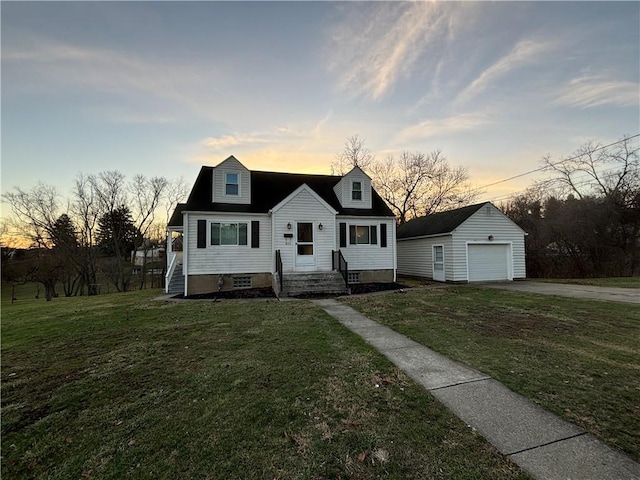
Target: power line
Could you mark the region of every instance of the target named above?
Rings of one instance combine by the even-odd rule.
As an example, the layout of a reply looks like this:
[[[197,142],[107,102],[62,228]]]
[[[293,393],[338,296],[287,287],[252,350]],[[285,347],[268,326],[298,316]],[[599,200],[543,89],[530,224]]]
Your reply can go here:
[[[585,174],[584,176],[575,178],[574,186],[577,187],[593,184],[594,179],[592,176],[585,172],[580,172]],[[506,200],[517,197],[527,191],[526,189],[514,192],[493,197],[490,197],[490,201],[496,202]],[[618,175],[610,172],[614,172],[617,168],[611,168],[596,172],[601,179],[605,180],[610,178],[614,178]]]
[[[475,191],[480,190],[516,179],[534,173],[539,172],[546,169],[550,166],[555,166],[568,161],[574,160],[583,156],[585,154],[580,154],[573,157],[563,159],[549,165],[545,166],[520,174],[489,184],[469,190],[472,192]],[[637,137],[640,137],[640,133],[617,141],[607,145],[602,146],[592,150],[592,153],[610,147]]]

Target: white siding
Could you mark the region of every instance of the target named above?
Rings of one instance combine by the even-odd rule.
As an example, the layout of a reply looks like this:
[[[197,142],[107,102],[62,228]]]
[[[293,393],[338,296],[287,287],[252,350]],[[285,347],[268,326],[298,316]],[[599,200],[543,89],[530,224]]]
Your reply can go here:
[[[526,278],[524,232],[493,205],[486,205],[476,212],[454,231],[453,235],[455,246],[453,257],[454,266],[453,281],[467,281],[467,243],[483,243],[492,242],[496,244],[511,244],[513,279]],[[493,240],[488,240],[491,235]]]
[[[245,168],[236,158],[230,157],[213,169],[213,188],[212,197],[214,202],[236,204],[251,204],[251,178],[250,171]],[[239,195],[225,195],[225,173],[237,173],[239,182]]]
[[[433,245],[443,245],[444,249],[444,258],[445,280],[451,282],[453,275],[453,244],[451,236],[447,235],[433,237],[402,240],[398,241],[398,274],[403,275],[410,275],[428,278],[433,278]]]
[[[340,248],[346,261],[347,261],[350,270],[369,270],[396,269],[396,264],[395,257],[396,253],[395,242],[395,219],[363,217],[338,217],[336,220],[336,234],[335,239],[336,245],[339,245],[339,223],[343,222],[347,224],[347,247]],[[353,245],[349,243],[349,225],[371,226],[377,225],[377,244],[361,244]],[[381,224],[387,224],[387,247],[381,247]]]
[[[336,249],[335,238],[335,215],[313,195],[306,188],[301,190],[282,205],[273,214],[273,251],[280,249],[284,271],[295,271],[296,231],[296,222],[314,222],[315,262],[315,269],[322,271],[330,271],[332,267],[331,251]],[[284,234],[294,235],[288,245]],[[321,222],[323,229],[318,229]],[[291,231],[286,227],[291,224]]]
[[[344,208],[355,208],[368,209],[372,208],[372,202],[371,179],[363,171],[356,167],[343,177],[333,189]],[[361,182],[362,192],[362,200],[352,200],[352,182]]]
[[[188,217],[185,239],[186,243],[185,249],[188,253],[185,266],[189,275],[210,274],[256,273],[272,272],[272,244],[271,221],[269,215],[217,214],[201,214],[191,213]],[[211,222],[233,223],[238,222],[248,222],[248,245],[244,246],[211,245]],[[206,248],[197,248],[197,220],[207,220],[207,237]],[[251,223],[254,219],[259,221],[259,248],[251,248]]]

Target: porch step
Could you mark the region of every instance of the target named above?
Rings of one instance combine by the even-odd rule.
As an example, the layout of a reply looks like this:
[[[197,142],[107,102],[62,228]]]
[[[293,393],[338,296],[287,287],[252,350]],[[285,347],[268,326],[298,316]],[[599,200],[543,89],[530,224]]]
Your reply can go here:
[[[172,276],[169,281],[169,285],[168,292],[170,294],[183,294],[185,286],[185,279],[182,273],[182,264],[178,264],[175,269]]]
[[[283,273],[283,288],[280,296],[287,296],[292,297],[304,295],[340,295],[348,293],[343,277],[338,271],[332,271],[328,272],[298,273]]]

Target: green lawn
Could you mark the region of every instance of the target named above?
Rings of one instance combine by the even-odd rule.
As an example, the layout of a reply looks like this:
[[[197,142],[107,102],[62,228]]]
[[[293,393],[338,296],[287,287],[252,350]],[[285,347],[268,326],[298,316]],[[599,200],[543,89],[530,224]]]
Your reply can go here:
[[[633,305],[526,294],[471,286],[412,290],[402,294],[350,298],[345,301],[372,318],[439,352],[493,376],[510,388],[589,431],[606,442],[623,450],[640,461],[640,307]]]
[[[621,277],[599,278],[569,279],[532,279],[530,280],[552,283],[561,283],[596,286],[607,287],[630,288],[640,288],[640,277],[636,276],[637,277]]]
[[[469,478],[528,478],[516,467],[367,344],[309,302],[152,302],[158,290],[127,293],[2,305],[2,478],[78,478],[114,479],[131,478],[268,479]]]

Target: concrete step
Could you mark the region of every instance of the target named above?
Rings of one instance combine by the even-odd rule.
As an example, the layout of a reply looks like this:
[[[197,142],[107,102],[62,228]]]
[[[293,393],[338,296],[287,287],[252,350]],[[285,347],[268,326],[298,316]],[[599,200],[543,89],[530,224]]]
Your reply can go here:
[[[343,277],[339,272],[330,272],[289,273],[283,274],[283,289],[281,293],[282,296],[319,295],[339,295],[348,293]]]

